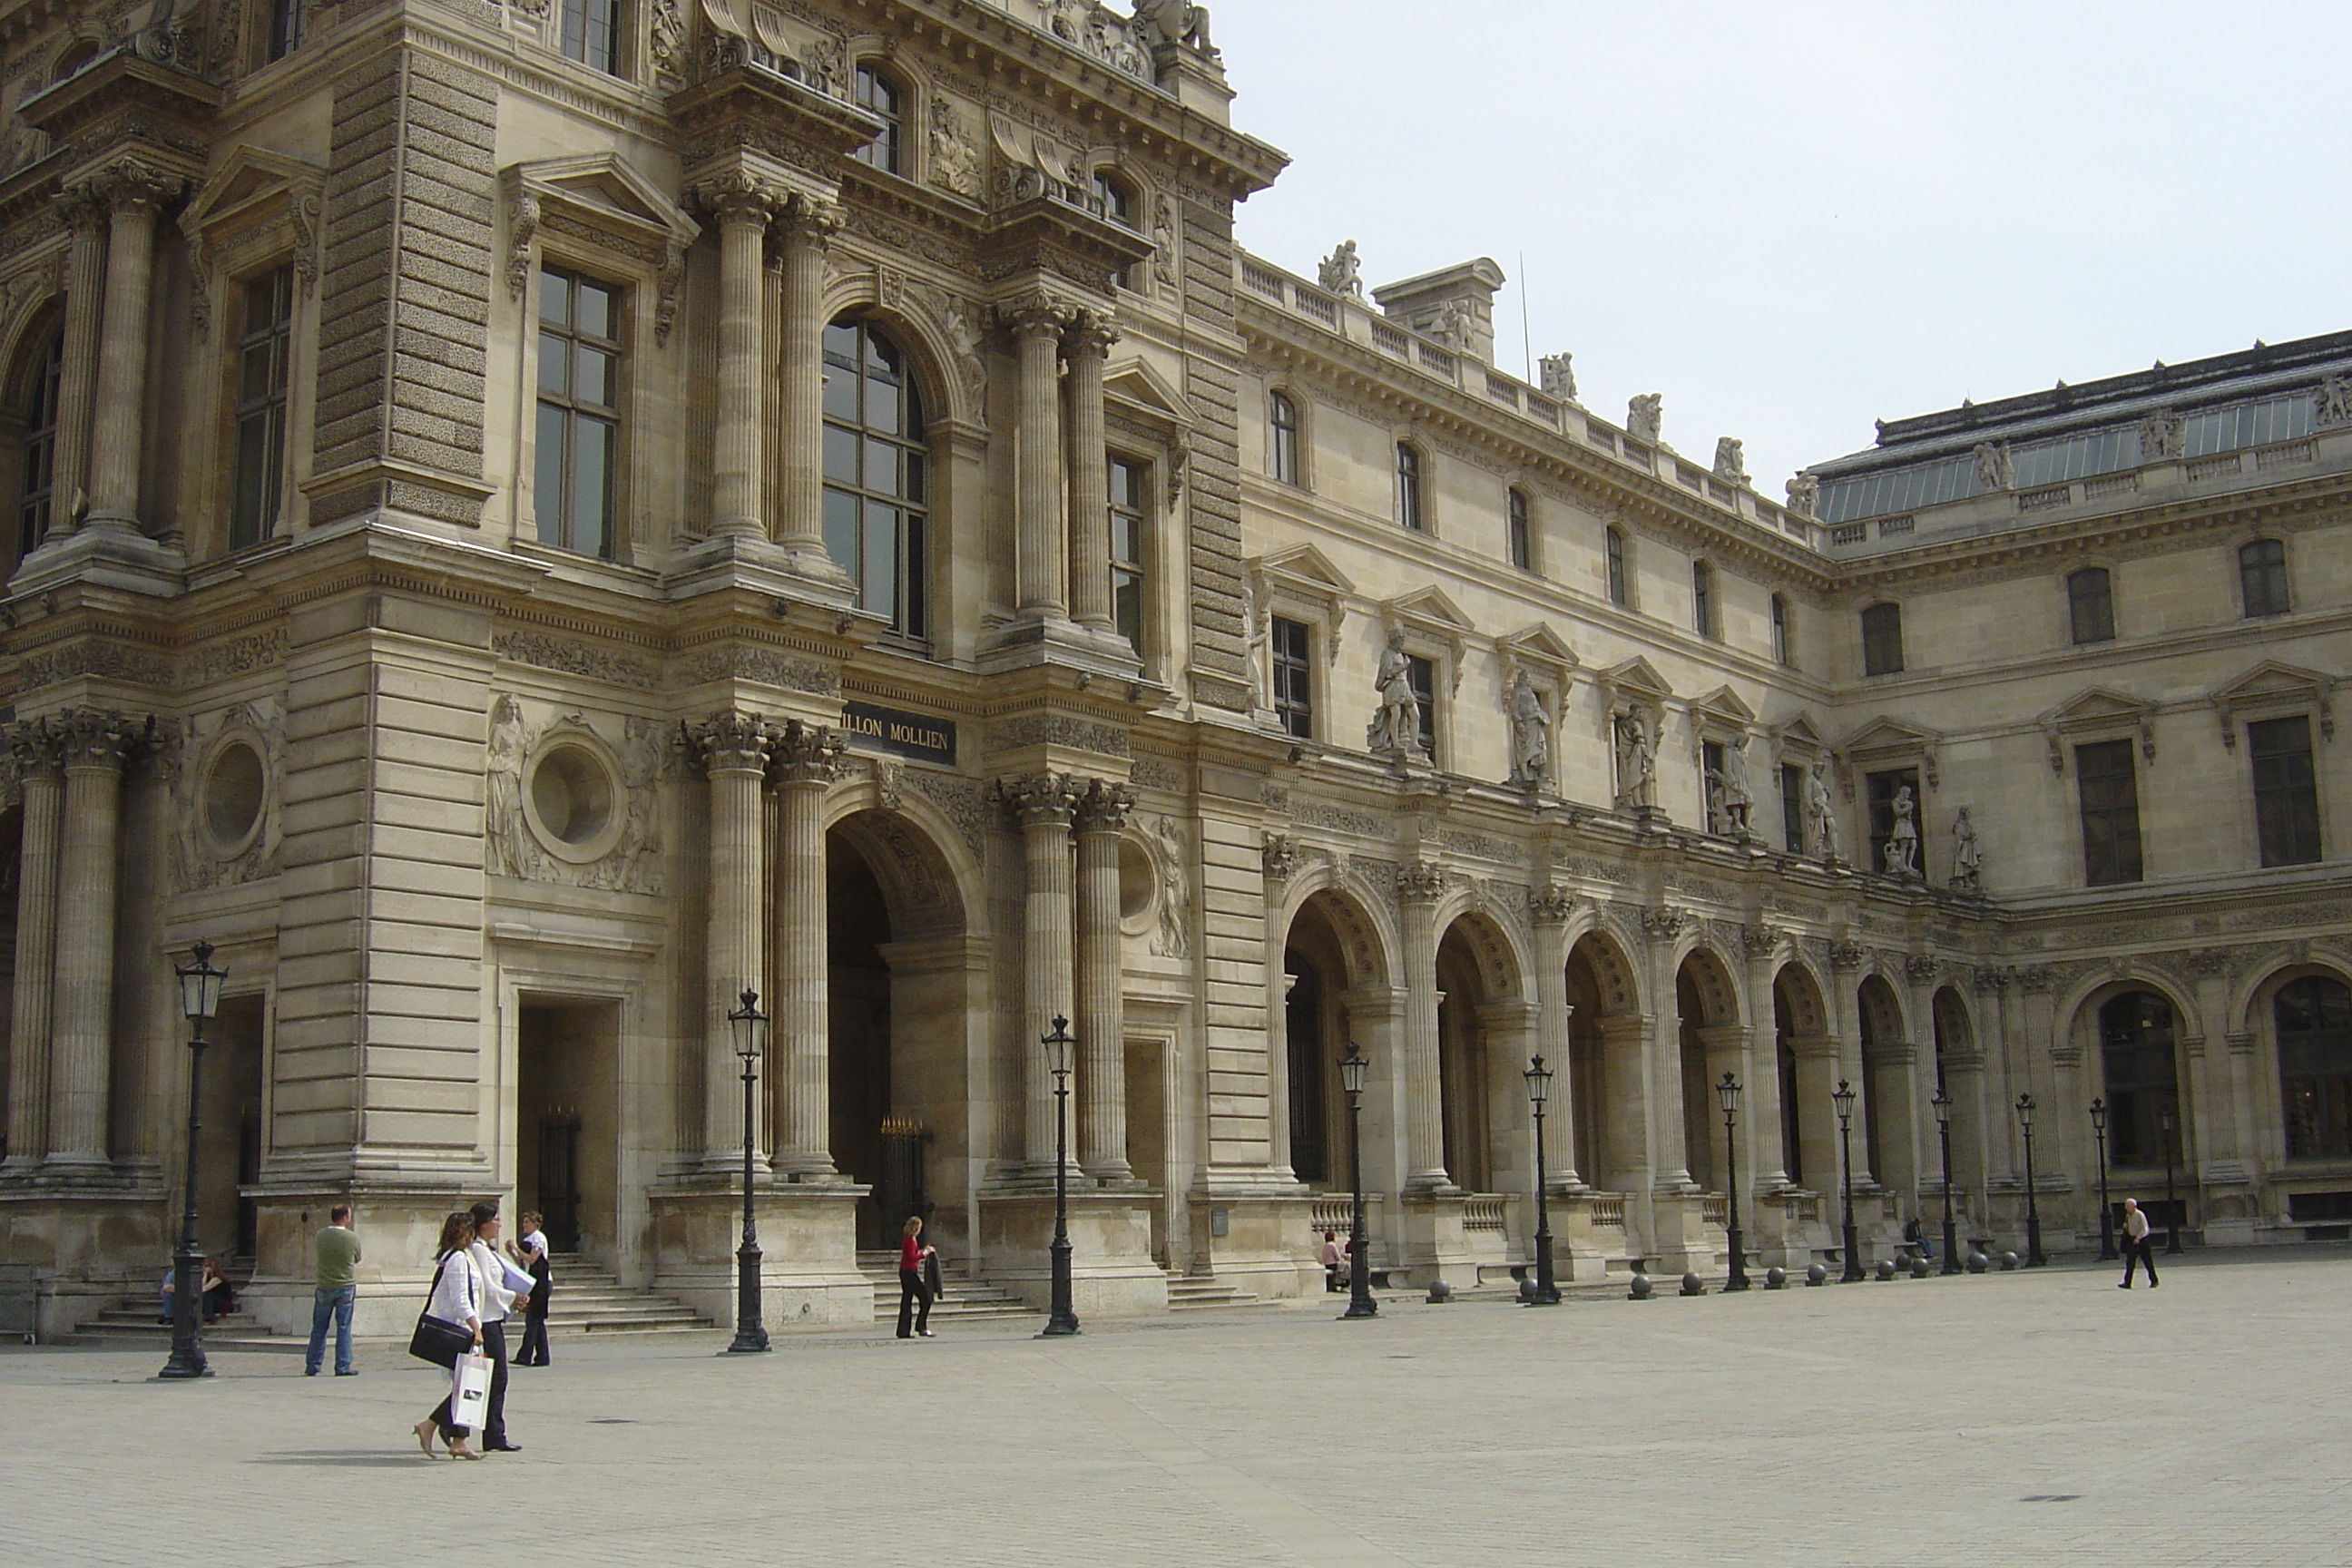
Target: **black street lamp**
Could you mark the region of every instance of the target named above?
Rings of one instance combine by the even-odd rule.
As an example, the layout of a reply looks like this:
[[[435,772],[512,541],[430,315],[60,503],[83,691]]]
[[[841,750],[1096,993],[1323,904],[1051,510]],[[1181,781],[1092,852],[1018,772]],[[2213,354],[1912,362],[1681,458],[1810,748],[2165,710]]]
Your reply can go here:
[[[1954,1101],[1941,1084],[1931,1101],[1938,1124],[1941,1154],[1943,1197],[1942,1238],[1944,1256],[1940,1272],[1946,1275],[1956,1275],[1963,1272],[1956,1247],[1956,1229],[1951,1187],[1950,1124]]]
[[[1851,1150],[1851,1119],[1858,1093],[1846,1079],[1841,1079],[1832,1096],[1841,1126],[1843,1202],[1843,1249],[1844,1260],[1840,1282],[1858,1282],[1866,1278],[1858,1257],[1858,1237],[1853,1207]]]
[[[2044,1266],[2047,1261],[2042,1247],[2033,1156],[2032,1131],[2035,1107],[2031,1093],[2024,1093],[2017,1100],[2016,1110],[2022,1128],[2026,1167],[2028,1255],[2024,1264],[2028,1267]]]
[[[2094,1127],[2098,1163],[2100,1197],[2099,1228],[2100,1232],[2100,1260],[2112,1261],[2118,1258],[2110,1205],[2105,1132],[2109,1112],[2102,1099],[2095,1098],[2089,1108],[2089,1116]]]
[[[1528,1305],[1559,1305],[1560,1298],[1555,1280],[1551,1235],[1548,1226],[1547,1179],[1543,1139],[1543,1125],[1549,1084],[1554,1075],[1538,1054],[1524,1073],[1534,1117],[1537,1228],[1535,1237],[1537,1276],[1535,1291]]]
[[[2176,1117],[2173,1104],[2168,1100],[2159,1111],[2160,1127],[2165,1140],[2168,1241],[2165,1250],[2168,1256],[2182,1252],[2179,1237],[2181,1215],[2175,1192],[2175,1141]]]
[[[739,1288],[736,1332],[729,1352],[761,1352],[771,1349],[761,1315],[761,1250],[757,1242],[753,1194],[754,1169],[754,1088],[761,1052],[760,1029],[769,1021],[757,1006],[758,994],[748,987],[740,993],[739,1008],[727,1015],[734,1032],[736,1052],[742,1062],[743,1106],[743,1208],[740,1245],[738,1251]]]
[[[211,965],[212,944],[199,940],[192,949],[192,963],[174,968],[181,987],[184,1013],[192,1028],[183,1229],[174,1260],[173,1344],[167,1363],[158,1377],[168,1380],[197,1379],[213,1375],[201,1345],[204,1255],[198,1240],[198,1184],[201,1065],[205,1046],[205,1026],[215,1016],[226,970]]]
[[[1357,1046],[1350,1041],[1348,1056],[1339,1062],[1343,1087],[1349,1098],[1350,1183],[1352,1194],[1352,1225],[1349,1260],[1350,1301],[1341,1319],[1372,1318],[1378,1314],[1377,1301],[1371,1291],[1368,1231],[1360,1161],[1360,1109],[1369,1063]]]
[[[1727,1292],[1748,1289],[1749,1284],[1744,1268],[1744,1247],[1740,1226],[1735,1140],[1735,1120],[1742,1088],[1731,1071],[1727,1070],[1716,1087],[1726,1123],[1727,1154],[1727,1244],[1729,1251],[1729,1269],[1724,1289]]]
[[[1066,1228],[1067,1115],[1068,1079],[1072,1071],[1075,1041],[1067,1031],[1067,1017],[1057,1015],[1052,1019],[1053,1030],[1041,1040],[1048,1052],[1048,1068],[1055,1079],[1056,1144],[1055,1181],[1055,1213],[1054,1236],[1049,1249],[1051,1264],[1051,1296],[1048,1322],[1039,1337],[1076,1335],[1081,1331],[1072,1300],[1072,1247]]]

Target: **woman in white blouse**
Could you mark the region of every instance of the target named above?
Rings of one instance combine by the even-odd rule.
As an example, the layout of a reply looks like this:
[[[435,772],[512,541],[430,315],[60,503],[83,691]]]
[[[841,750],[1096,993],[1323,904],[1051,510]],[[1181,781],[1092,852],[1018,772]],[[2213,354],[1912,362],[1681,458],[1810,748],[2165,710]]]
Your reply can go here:
[[[481,1353],[482,1344],[479,1308],[483,1287],[468,1251],[476,1234],[470,1215],[454,1212],[446,1216],[436,1250],[436,1269],[427,1314],[446,1322],[462,1324],[473,1332],[473,1353]],[[453,1458],[478,1459],[483,1456],[466,1443],[468,1428],[450,1425],[450,1398],[446,1394],[433,1413],[413,1429],[426,1457],[433,1457],[432,1435],[438,1429]]]

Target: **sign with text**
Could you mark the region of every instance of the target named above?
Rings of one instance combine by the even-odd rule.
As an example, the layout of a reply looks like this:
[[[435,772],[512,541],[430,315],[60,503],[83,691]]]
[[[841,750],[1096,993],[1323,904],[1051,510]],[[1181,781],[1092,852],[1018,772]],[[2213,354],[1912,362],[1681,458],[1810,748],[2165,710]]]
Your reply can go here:
[[[840,728],[847,743],[865,749],[877,750],[952,766],[956,760],[956,729],[953,722],[919,714],[854,701],[844,703]]]

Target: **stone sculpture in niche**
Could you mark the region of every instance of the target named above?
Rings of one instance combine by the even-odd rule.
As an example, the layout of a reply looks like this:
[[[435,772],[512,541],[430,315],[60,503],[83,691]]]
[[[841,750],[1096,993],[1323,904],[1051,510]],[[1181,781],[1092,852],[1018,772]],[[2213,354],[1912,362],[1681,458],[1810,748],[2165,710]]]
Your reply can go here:
[[[1723,749],[1723,765],[1719,779],[1719,789],[1724,825],[1718,831],[1725,836],[1745,839],[1750,836],[1753,798],[1743,745],[1727,742]]]
[[[1834,827],[1834,807],[1828,779],[1828,758],[1817,758],[1806,779],[1804,803],[1808,853],[1832,864],[1836,859]]]
[[[1184,866],[1183,827],[1173,816],[1160,816],[1157,830],[1159,841],[1158,870],[1160,886],[1158,929],[1150,949],[1157,955],[1180,958],[1189,954],[1189,910]]]
[[[1627,712],[1618,719],[1616,740],[1618,775],[1615,805],[1621,809],[1644,809],[1654,805],[1654,742],[1640,712]]]
[[[1577,388],[1573,373],[1571,353],[1562,353],[1540,357],[1538,363],[1539,385],[1545,395],[1573,403],[1577,396]]]
[[[978,149],[969,130],[960,114],[947,98],[934,98],[931,107],[929,140],[931,180],[936,185],[975,201],[984,193]]]
[[[1419,706],[1411,684],[1410,660],[1403,649],[1403,632],[1391,630],[1376,671],[1379,707],[1376,718],[1368,729],[1368,748],[1375,754],[1395,761],[1412,759],[1427,760],[1420,742]]]
[[[1723,437],[1718,439],[1712,469],[1717,477],[1733,484],[1745,485],[1750,481],[1744,464],[1744,443],[1738,437]]]
[[[1540,698],[1525,669],[1516,673],[1509,704],[1512,741],[1512,764],[1508,782],[1530,790],[1538,789],[1545,781],[1549,761],[1549,719]]]
[[[521,807],[521,766],[528,742],[520,705],[511,693],[501,693],[493,706],[487,756],[488,807],[485,825],[488,870],[492,874],[522,878],[536,874],[543,858],[530,839]]]
[[[1954,870],[1949,883],[1954,889],[1972,892],[1980,890],[1981,849],[1977,832],[1971,821],[1969,806],[1962,806],[1958,809],[1953,827],[1954,849]]]
[[[1916,817],[1916,805],[1910,785],[1900,785],[1892,805],[1893,825],[1885,853],[1885,869],[1888,875],[1906,879],[1916,879],[1920,875],[1918,860],[1919,840]]]
[[[1662,428],[1662,394],[1635,395],[1629,401],[1625,433],[1633,440],[1653,446],[1658,443]]]
[[[1341,242],[1329,256],[1323,258],[1318,267],[1318,281],[1321,288],[1329,292],[1360,297],[1363,291],[1357,242],[1349,238]]]

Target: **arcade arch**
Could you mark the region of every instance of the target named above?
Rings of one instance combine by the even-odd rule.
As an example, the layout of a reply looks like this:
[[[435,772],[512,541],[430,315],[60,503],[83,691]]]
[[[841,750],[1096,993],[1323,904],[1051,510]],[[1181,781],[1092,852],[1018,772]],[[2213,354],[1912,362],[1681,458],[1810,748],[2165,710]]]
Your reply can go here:
[[[1609,935],[1594,930],[1576,939],[1566,961],[1567,994],[1570,1009],[1568,1066],[1572,1140],[1570,1163],[1594,1188],[1629,1194],[1647,1191],[1649,1162],[1641,1058],[1643,1027],[1635,971],[1623,949]]]

